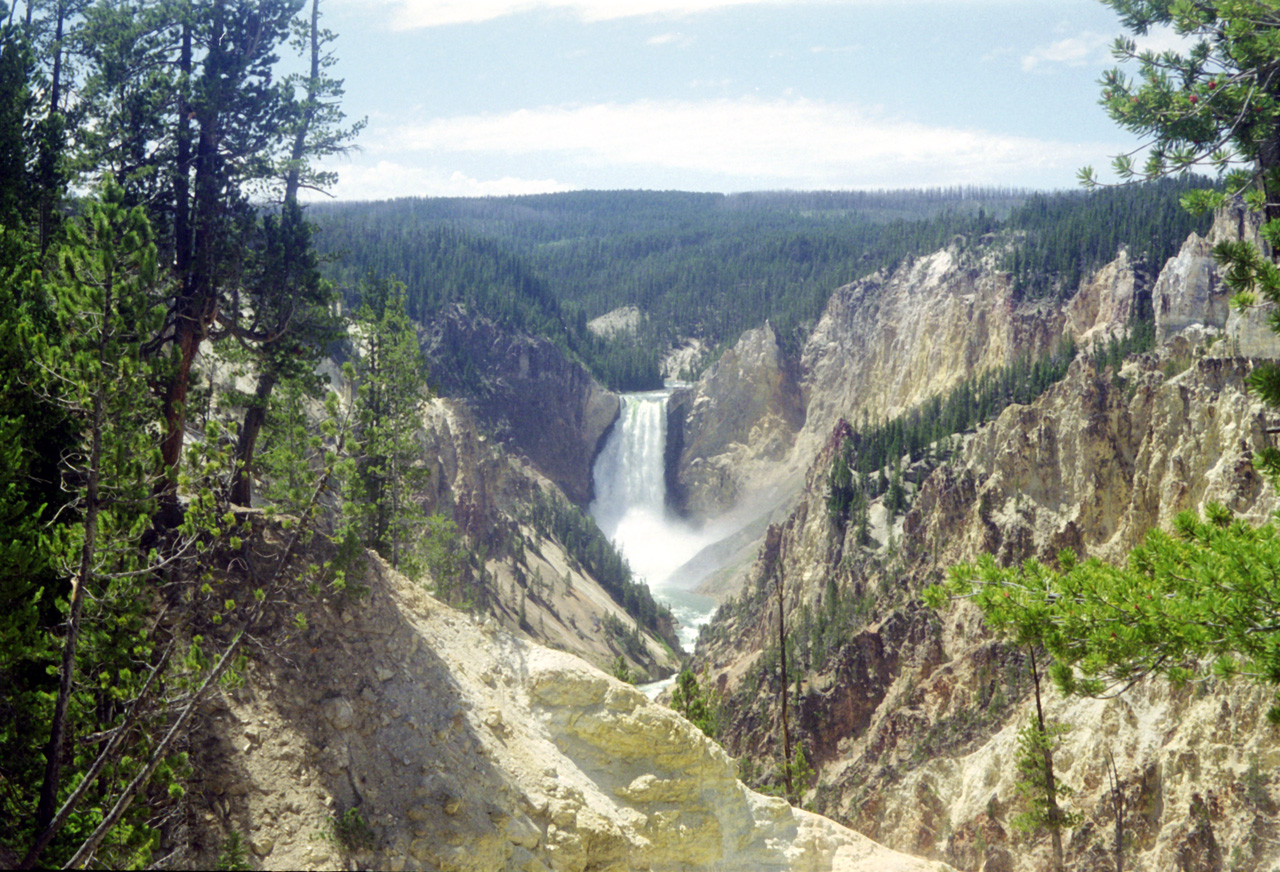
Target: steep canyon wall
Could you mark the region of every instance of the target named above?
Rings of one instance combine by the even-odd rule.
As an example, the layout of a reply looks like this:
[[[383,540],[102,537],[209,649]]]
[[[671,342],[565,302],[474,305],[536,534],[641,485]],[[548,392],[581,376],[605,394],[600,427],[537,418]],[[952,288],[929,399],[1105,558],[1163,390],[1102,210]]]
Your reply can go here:
[[[1250,466],[1251,453],[1268,444],[1276,417],[1244,387],[1256,353],[1277,354],[1259,314],[1229,312],[1209,251],[1211,240],[1239,232],[1240,222],[1224,215],[1209,241],[1193,237],[1153,284],[1123,253],[1058,309],[1015,306],[1000,276],[960,270],[954,254],[941,254],[837,293],[806,351],[800,382],[808,400],[795,451],[817,444],[791,516],[770,530],[738,596],[726,604],[700,640],[695,668],[726,700],[726,745],[765,781],[774,780],[781,755],[776,648],[778,595],[794,641],[792,730],[818,771],[809,799],[814,807],[894,847],[974,870],[1032,872],[1048,864],[1048,838],[1017,832],[1016,735],[1034,706],[1026,654],[990,637],[973,607],[961,602],[941,614],[924,609],[916,597],[955,563],[988,551],[1003,562],[1052,557],[1062,548],[1117,560],[1153,526],[1168,526],[1175,513],[1219,501],[1250,520],[1265,520],[1278,506],[1275,492]],[[1280,860],[1279,823],[1270,772],[1280,757],[1280,742],[1264,717],[1269,694],[1244,682],[1178,689],[1150,681],[1111,701],[1047,698],[1047,715],[1072,726],[1056,759],[1084,821],[1066,839],[1069,869],[1112,868],[1114,809],[1107,773],[1113,759],[1125,805],[1125,869],[1263,869]],[[879,500],[871,507],[872,542],[859,542],[856,528],[829,510],[830,470],[854,419],[899,411],[974,372],[1052,346],[1065,333],[1083,342],[1124,329],[1137,294],[1151,288],[1162,347],[1113,371],[1078,358],[1065,378],[1030,405],[1012,405],[994,420],[907,470],[911,509],[895,518]]]

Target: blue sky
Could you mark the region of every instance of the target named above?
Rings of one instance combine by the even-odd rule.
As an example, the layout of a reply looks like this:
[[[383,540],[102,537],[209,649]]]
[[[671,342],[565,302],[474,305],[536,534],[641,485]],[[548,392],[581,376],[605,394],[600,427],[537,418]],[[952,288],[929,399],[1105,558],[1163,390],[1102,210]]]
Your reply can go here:
[[[980,184],[1043,188],[1071,188],[1082,164],[1105,168],[1111,156],[1137,143],[1113,125],[1098,105],[1098,75],[1113,64],[1109,48],[1122,29],[1113,10],[1094,0],[540,0],[323,0],[325,23],[339,33],[337,71],[346,81],[349,116],[369,118],[359,152],[335,164],[342,178],[334,192],[340,199],[377,199],[408,195],[478,196],[599,188],[675,189],[724,192],[772,189],[866,189]],[[1173,35],[1156,33],[1147,38],[1155,48],[1175,45]]]

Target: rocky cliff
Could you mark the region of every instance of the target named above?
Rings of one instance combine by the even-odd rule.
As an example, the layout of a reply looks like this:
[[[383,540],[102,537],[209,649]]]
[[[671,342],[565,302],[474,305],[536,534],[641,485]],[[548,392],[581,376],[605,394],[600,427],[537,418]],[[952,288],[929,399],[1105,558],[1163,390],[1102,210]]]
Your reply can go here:
[[[896,853],[830,821],[744,789],[725,753],[681,717],[572,656],[520,641],[489,620],[478,621],[447,608],[371,556],[363,596],[313,605],[310,629],[259,651],[246,673],[247,682],[207,704],[193,747],[194,778],[185,802],[194,821],[179,831],[196,865],[211,869],[228,843],[240,839],[260,868],[359,868],[544,872],[548,870],[844,870],[848,872],[933,872],[939,866]]]
[[[467,399],[481,427],[530,461],[579,505],[587,505],[593,494],[591,464],[606,434],[619,414],[618,396],[604,389],[582,365],[570,359],[554,343],[544,338],[511,333],[489,319],[471,315],[455,306],[427,326],[424,349],[431,367],[431,378],[443,395]]]
[[[1153,300],[1158,337],[1163,340],[1187,330],[1197,330],[1221,337],[1223,343],[1216,353],[1239,356],[1271,358],[1277,356],[1277,341],[1264,315],[1267,308],[1237,311],[1230,307],[1230,292],[1221,279],[1212,255],[1215,244],[1226,240],[1243,239],[1265,248],[1266,244],[1259,236],[1260,217],[1238,205],[1218,212],[1207,238],[1191,235],[1176,257],[1167,264],[1153,293]]]
[[[795,366],[786,357],[771,326],[767,325],[745,332],[733,348],[727,350],[695,385],[676,391],[668,405],[668,495],[679,513],[702,519],[718,517],[736,505],[753,479],[752,470],[770,468],[787,456],[806,417]]]
[[[836,291],[803,349],[800,360],[807,411],[806,442],[813,451],[840,417],[852,419],[865,413],[871,419],[892,417],[951,387],[971,374],[1001,366],[1019,356],[1038,356],[1056,345],[1067,319],[1062,307],[1045,302],[1025,304],[1016,302],[1010,277],[995,267],[995,252],[954,247],[906,263],[889,275],[879,274]],[[1101,276],[1080,293],[1120,299],[1109,308],[1125,312],[1134,284],[1133,269],[1125,257],[1106,274],[1107,288]]]
[[[816,808],[900,849],[948,860],[963,869],[1044,869],[1045,840],[1024,840],[1009,825],[1017,803],[1012,762],[1016,732],[1029,718],[1029,682],[1024,655],[990,639],[966,604],[939,616],[920,607],[914,596],[953,563],[989,551],[1005,562],[1051,557],[1062,547],[1115,558],[1178,511],[1216,500],[1255,520],[1276,508],[1276,496],[1249,465],[1250,453],[1266,443],[1267,413],[1244,389],[1247,360],[1203,358],[1181,367],[1177,348],[1131,363],[1116,379],[1082,362],[1037,404],[1012,407],[971,438],[960,456],[926,477],[909,512],[895,523],[893,547],[860,547],[828,510],[824,484],[840,433],[816,463],[806,492],[792,517],[769,538],[740,599],[726,606],[700,642],[697,660],[704,675],[731,700],[727,745],[767,770],[779,753],[777,687],[769,663],[776,662],[776,589],[781,586],[801,680],[793,726],[821,772],[812,797]],[[1127,822],[1134,841],[1126,869],[1223,869],[1192,857],[1244,844],[1279,825],[1264,775],[1244,800],[1238,778],[1259,760],[1280,759],[1280,741],[1264,722],[1265,694],[1245,685],[1178,692],[1153,682],[1110,702],[1052,699],[1050,715],[1073,726],[1060,766],[1087,821],[1069,840],[1071,869],[1094,869],[1107,853],[1112,823],[1105,771],[1112,752],[1133,818]],[[1277,849],[1259,843],[1249,860],[1280,859]]]
[[[808,796],[815,808],[901,850],[946,860],[963,869],[1020,872],[1047,868],[1047,838],[1017,832],[1016,735],[1033,710],[1027,654],[990,637],[973,609],[963,602],[940,614],[924,609],[915,597],[951,565],[989,551],[1003,562],[1052,557],[1063,547],[1114,560],[1179,511],[1219,501],[1250,520],[1266,519],[1279,502],[1250,464],[1251,454],[1268,443],[1275,416],[1244,388],[1253,361],[1236,354],[1252,326],[1216,308],[1203,289],[1219,287],[1215,268],[1202,259],[1203,240],[1192,239],[1156,282],[1156,313],[1167,341],[1161,349],[1102,372],[1082,357],[1061,381],[1030,405],[1014,405],[948,450],[929,451],[906,475],[912,508],[894,518],[879,501],[871,507],[871,542],[829,506],[830,470],[852,428],[838,417],[828,429],[792,516],[769,532],[739,597],[726,603],[700,640],[695,665],[726,701],[726,740],[762,781],[776,781],[780,736],[776,632],[779,589],[791,639],[792,729],[819,771]],[[1122,800],[1126,870],[1266,869],[1280,860],[1280,821],[1269,767],[1280,758],[1280,738],[1264,719],[1268,694],[1244,682],[1178,689],[1150,681],[1113,700],[1065,699],[1049,693],[1047,715],[1072,727],[1056,760],[1083,820],[1067,838],[1068,869],[1113,869],[1116,797]],[[1057,315],[1045,313],[1049,327],[1086,336],[1123,318],[1133,274],[1120,258]],[[883,369],[829,377],[846,386],[809,408],[806,430],[848,408],[887,408],[895,401],[875,380],[893,378]],[[991,334],[990,307],[979,331],[1007,349],[1010,335],[1036,337],[1038,328],[1011,318]],[[979,350],[943,339],[946,361],[967,361]],[[941,302],[926,303],[923,312],[960,304],[934,281]],[[907,377],[944,384],[944,374]],[[1112,762],[1119,788],[1107,787]],[[898,388],[912,395],[914,382],[900,381]]]
[[[696,518],[714,517],[732,508],[743,496],[769,490],[794,495],[804,480],[804,471],[839,419],[884,421],[948,390],[968,378],[1022,359],[1043,356],[1068,335],[1084,346],[1122,334],[1140,300],[1151,291],[1147,267],[1131,261],[1126,251],[1075,290],[1067,302],[1018,300],[1010,277],[996,267],[1003,249],[998,243],[958,244],[836,290],[795,361],[781,354],[769,328],[750,332],[684,396],[672,400],[682,442],[671,475],[682,509]]]

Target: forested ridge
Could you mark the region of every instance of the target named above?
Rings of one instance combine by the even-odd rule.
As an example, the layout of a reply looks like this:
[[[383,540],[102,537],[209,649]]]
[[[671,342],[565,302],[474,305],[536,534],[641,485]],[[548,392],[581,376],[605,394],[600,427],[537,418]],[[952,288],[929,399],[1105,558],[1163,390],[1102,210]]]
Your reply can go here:
[[[652,387],[657,358],[674,342],[694,336],[713,346],[734,342],[741,332],[770,320],[787,348],[797,349],[836,287],[952,244],[1000,247],[999,265],[1014,273],[1022,297],[1068,296],[1091,271],[1114,258],[1121,245],[1158,268],[1193,231],[1205,232],[1208,219],[1192,216],[1179,206],[1182,194],[1208,181],[1189,176],[1116,189],[1043,193],[998,189],[953,189],[871,192],[778,192],[730,195],[635,191],[606,191],[479,199],[413,198],[377,203],[336,204],[314,209],[321,247],[335,257],[329,272],[340,286],[350,288],[367,269],[395,275],[408,283],[415,317],[426,318],[448,303],[464,303],[517,329],[533,329],[553,337],[616,388]],[[622,306],[637,306],[647,318],[636,335],[607,342],[587,338],[585,321]]]

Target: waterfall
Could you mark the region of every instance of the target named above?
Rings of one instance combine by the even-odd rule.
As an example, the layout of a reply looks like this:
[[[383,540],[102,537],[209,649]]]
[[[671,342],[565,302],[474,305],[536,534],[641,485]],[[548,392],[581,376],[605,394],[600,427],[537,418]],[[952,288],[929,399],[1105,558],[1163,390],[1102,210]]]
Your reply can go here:
[[[589,509],[603,532],[612,539],[628,512],[661,518],[665,515],[664,455],[666,430],[666,403],[669,391],[623,395],[619,420],[594,465],[596,498]]]
[[[691,651],[699,627],[708,621],[715,607],[715,601],[687,590],[695,579],[682,576],[682,567],[716,538],[668,514],[665,503],[664,457],[666,429],[666,406],[670,390],[623,395],[620,416],[593,467],[596,497],[588,509],[598,525],[628,561],[634,576],[647,582],[656,599],[669,607],[681,625],[681,644]]]

